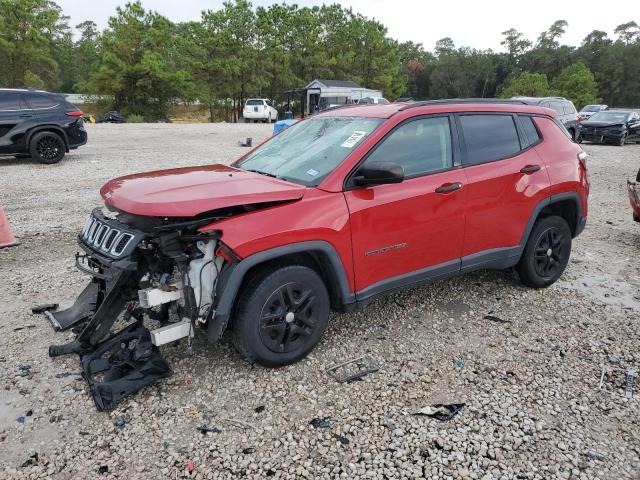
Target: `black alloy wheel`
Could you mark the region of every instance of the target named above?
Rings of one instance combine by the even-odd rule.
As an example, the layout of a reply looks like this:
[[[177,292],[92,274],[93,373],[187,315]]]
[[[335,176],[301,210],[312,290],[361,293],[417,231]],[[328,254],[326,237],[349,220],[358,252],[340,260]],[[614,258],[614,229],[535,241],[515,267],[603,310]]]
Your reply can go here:
[[[301,347],[312,334],[318,323],[318,309],[316,305],[317,298],[313,293],[312,289],[299,283],[290,283],[280,287],[268,298],[263,307],[260,316],[260,335],[264,345],[272,351],[278,353],[289,352]]]
[[[569,261],[572,243],[572,235],[569,226],[564,218],[557,216],[550,216],[537,220],[530,234],[519,262],[516,267],[521,280],[524,285],[535,288],[541,288],[548,287],[561,277]]]
[[[552,227],[546,230],[538,239],[535,249],[535,266],[536,272],[540,277],[549,278],[556,275],[569,255],[569,250],[563,237],[563,233],[560,229]]]
[[[290,364],[303,358],[317,345],[327,325],[330,311],[330,298],[323,280],[315,270],[306,265],[273,265],[257,271],[242,287],[232,323],[233,342],[237,350],[249,360],[271,368]]]
[[[51,164],[59,162],[64,156],[66,151],[64,142],[60,136],[52,132],[39,132],[33,136],[30,142],[30,152],[32,157],[45,164]]]

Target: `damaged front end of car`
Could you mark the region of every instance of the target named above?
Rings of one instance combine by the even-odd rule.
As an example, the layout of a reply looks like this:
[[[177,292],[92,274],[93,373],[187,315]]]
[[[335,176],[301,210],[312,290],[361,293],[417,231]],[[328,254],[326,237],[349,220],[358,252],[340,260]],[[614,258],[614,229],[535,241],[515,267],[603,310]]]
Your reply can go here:
[[[187,339],[187,352],[192,353],[192,339],[197,328],[205,328],[214,315],[218,279],[238,258],[221,242],[219,231],[198,232],[199,228],[229,216],[230,212],[213,215],[200,215],[195,218],[165,218],[137,216],[122,212],[106,215],[96,208],[87,219],[77,241],[82,251],[76,254],[76,266],[82,272],[90,276],[91,280],[72,306],[65,310],[45,313],[55,330],[74,329],[76,338],[66,344],[49,346],[49,355],[53,357],[73,353],[80,354],[85,379],[89,382],[98,410],[109,410],[121,399],[171,372],[157,347],[183,338]],[[148,331],[143,325],[144,318],[156,321],[159,327]],[[112,336],[111,330],[118,319],[127,326]]]

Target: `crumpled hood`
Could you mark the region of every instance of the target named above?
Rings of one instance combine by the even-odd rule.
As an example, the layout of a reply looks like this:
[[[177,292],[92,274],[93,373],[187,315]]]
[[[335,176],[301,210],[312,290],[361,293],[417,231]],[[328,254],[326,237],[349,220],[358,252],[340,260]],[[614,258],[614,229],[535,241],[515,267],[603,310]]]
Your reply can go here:
[[[586,127],[594,127],[598,128],[609,127],[621,127],[625,125],[619,122],[609,122],[595,121],[587,120],[582,122],[582,125]]]
[[[107,205],[119,210],[137,215],[161,217],[191,217],[205,212],[233,206],[268,202],[289,201],[301,199],[307,187],[228,166],[216,165],[180,168],[136,174],[117,178],[110,181],[101,188],[100,193]]]

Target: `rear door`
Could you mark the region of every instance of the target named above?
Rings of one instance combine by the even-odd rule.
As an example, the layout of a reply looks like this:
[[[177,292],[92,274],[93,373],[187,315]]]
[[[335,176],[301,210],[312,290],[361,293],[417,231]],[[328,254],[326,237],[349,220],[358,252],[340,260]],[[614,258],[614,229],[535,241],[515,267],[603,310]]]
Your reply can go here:
[[[543,196],[550,183],[545,164],[533,148],[542,139],[531,117],[514,115],[507,113],[464,113],[456,116],[463,147],[462,160],[467,177],[467,209],[462,262],[462,270],[473,268],[478,265],[493,261],[498,267],[513,260],[519,253],[518,248],[529,219],[534,209]]]
[[[22,99],[20,92],[0,91],[0,153],[19,153],[16,151],[24,148],[25,125],[33,115],[27,107]]]
[[[361,165],[366,162],[392,162],[403,166],[406,179],[401,183],[362,188],[355,188],[347,183],[345,196],[350,213],[356,288],[360,301],[383,291],[458,272],[463,238],[466,188],[466,177],[460,165],[459,149],[453,116],[440,115],[414,118],[399,124],[368,153]]]

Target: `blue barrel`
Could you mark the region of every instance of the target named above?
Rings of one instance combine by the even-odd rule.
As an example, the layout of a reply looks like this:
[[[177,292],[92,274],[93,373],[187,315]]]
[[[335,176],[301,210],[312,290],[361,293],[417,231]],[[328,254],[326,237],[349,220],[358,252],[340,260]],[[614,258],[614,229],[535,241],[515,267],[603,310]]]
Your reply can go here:
[[[274,124],[273,131],[273,135],[275,135],[280,132],[284,130],[297,122],[297,120],[293,119],[287,119],[278,121]]]

